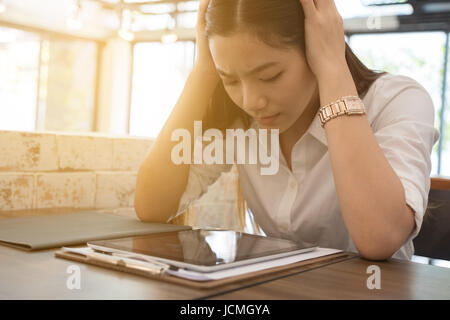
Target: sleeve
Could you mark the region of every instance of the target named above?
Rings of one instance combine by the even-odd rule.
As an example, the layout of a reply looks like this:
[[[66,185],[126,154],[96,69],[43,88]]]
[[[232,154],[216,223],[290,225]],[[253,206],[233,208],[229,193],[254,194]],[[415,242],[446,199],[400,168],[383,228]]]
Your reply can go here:
[[[406,86],[388,99],[382,110],[376,117],[373,127],[375,136],[385,156],[401,181],[405,192],[406,203],[413,209],[415,217],[415,228],[407,241],[408,242],[415,238],[420,230],[427,205],[430,186],[431,160],[432,147],[439,138],[439,133],[434,127],[434,107],[431,98],[425,89],[417,83]],[[387,93],[392,88],[386,88]]]
[[[169,218],[167,222],[175,218],[185,211],[193,201],[199,199],[202,195],[206,193],[209,187],[220,177],[222,173],[227,172],[231,170],[233,164],[206,164],[191,164],[189,167],[189,172],[187,185],[185,190],[180,199],[179,204],[177,211],[173,216]]]

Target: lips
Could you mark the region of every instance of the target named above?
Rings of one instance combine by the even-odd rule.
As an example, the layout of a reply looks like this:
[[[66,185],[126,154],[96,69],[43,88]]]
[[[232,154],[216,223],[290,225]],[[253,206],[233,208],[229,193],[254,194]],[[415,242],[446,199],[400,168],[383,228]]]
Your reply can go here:
[[[256,118],[257,121],[261,124],[266,125],[270,124],[276,120],[280,114],[281,113],[277,113],[277,114],[271,116]]]
[[[266,119],[276,116],[277,114],[271,116],[267,116],[256,118],[259,119]]]

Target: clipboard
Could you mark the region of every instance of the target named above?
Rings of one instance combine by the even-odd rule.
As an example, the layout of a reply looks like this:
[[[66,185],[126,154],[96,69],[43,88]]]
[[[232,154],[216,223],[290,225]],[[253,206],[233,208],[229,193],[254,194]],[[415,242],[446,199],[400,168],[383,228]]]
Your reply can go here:
[[[87,256],[62,250],[55,252],[55,257],[74,261],[132,274],[156,280],[168,282],[199,289],[209,289],[241,281],[258,278],[263,278],[267,281],[267,276],[281,276],[283,271],[299,267],[308,266],[309,269],[354,258],[358,255],[348,252],[341,252],[285,265],[257,271],[245,274],[216,280],[202,281],[191,280],[170,275],[164,269],[159,266],[151,269],[147,268],[143,268],[136,264],[130,265],[124,262],[124,260],[119,258],[110,260],[102,259],[100,255]]]

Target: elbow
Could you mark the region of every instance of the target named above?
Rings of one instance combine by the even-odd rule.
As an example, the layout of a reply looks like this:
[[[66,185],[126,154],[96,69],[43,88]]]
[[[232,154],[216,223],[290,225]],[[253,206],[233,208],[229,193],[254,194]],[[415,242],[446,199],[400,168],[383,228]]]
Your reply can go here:
[[[361,257],[367,260],[376,261],[382,261],[386,260],[390,258],[394,255],[396,251],[400,249],[401,245],[398,240],[385,234],[379,234],[375,237],[366,238],[364,239],[360,239],[360,241],[355,241],[355,245]]]
[[[145,203],[141,203],[137,197],[135,197],[134,206],[137,218],[142,222],[153,223],[160,223],[165,224],[169,223],[170,218],[165,218],[171,216],[167,214],[157,214],[157,212],[161,213],[163,211],[157,209],[156,205],[152,205],[152,203],[147,200]]]
[[[153,222],[149,220],[149,215],[144,213],[147,212],[144,210],[135,197],[134,206],[134,207],[136,214],[137,218],[142,222]]]
[[[392,253],[381,250],[377,251],[371,250],[358,250],[361,257],[367,260],[374,261],[383,261],[388,259],[392,257],[393,253],[392,251]]]
[[[357,246],[357,249],[361,257],[367,260],[374,261],[383,261],[391,258],[396,251],[400,248],[392,242],[388,241],[372,241],[372,243],[363,245]]]
[[[150,221],[149,217],[143,214],[143,210],[138,206],[137,207],[136,202],[134,206],[137,218],[142,222],[153,222],[151,221]]]
[[[413,216],[408,210],[408,214],[405,215],[406,218],[396,225],[388,225],[386,224],[381,228],[376,229],[372,227],[362,233],[358,233],[357,237],[353,239],[356,247],[361,257],[368,260],[377,261],[381,261],[389,259],[404,245],[414,228],[415,224]]]
[[[137,180],[134,197],[134,207],[137,218],[142,222],[161,223],[161,219],[155,216],[153,208],[155,208],[155,204],[153,202],[149,197],[149,192],[143,192],[144,187],[140,183],[140,178],[138,174]]]
[[[179,203],[174,201],[172,194],[164,190],[161,190],[161,187],[154,183],[145,183],[143,182],[154,180],[149,176],[145,179],[138,174],[134,198],[134,208],[138,219],[143,222],[160,223],[167,224],[176,212]]]
[[[153,214],[151,210],[147,210],[141,207],[135,204],[134,206],[137,218],[142,222],[151,223],[168,223],[168,221],[164,220],[164,219]]]

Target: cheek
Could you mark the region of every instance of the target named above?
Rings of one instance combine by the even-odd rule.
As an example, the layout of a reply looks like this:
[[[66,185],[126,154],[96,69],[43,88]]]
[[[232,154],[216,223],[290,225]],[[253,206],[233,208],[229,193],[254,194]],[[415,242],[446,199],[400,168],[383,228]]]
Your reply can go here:
[[[302,84],[299,77],[296,75],[289,74],[287,75],[273,87],[271,91],[275,94],[272,97],[273,102],[280,105],[284,109],[291,109],[293,105],[298,105],[298,100],[301,98]]]
[[[306,77],[302,76],[301,73],[291,72],[286,78],[283,85],[286,89],[286,92],[288,89],[290,93],[296,95],[300,94],[303,89],[305,88],[305,83],[306,85],[307,81]]]
[[[228,86],[224,86],[226,92],[229,97],[236,105],[242,109],[242,107],[240,103],[241,99],[241,93],[239,87],[240,86],[234,86],[230,87]]]
[[[314,90],[315,86],[314,78],[312,78],[308,75],[304,73],[294,73],[285,78],[283,85],[283,92],[286,98],[292,101],[292,103],[297,104],[297,105],[303,101],[309,99]]]

